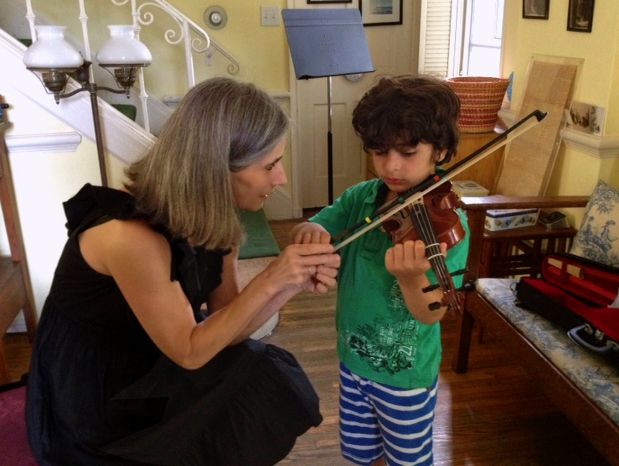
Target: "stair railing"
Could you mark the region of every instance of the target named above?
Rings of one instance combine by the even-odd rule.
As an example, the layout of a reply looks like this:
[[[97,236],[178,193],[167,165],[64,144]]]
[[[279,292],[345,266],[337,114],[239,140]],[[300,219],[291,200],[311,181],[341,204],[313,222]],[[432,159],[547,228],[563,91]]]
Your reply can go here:
[[[195,71],[193,65],[192,51],[201,54],[212,53],[211,47],[223,56],[230,62],[227,68],[229,74],[234,75],[238,73],[240,69],[238,61],[228,52],[208,35],[206,31],[168,2],[164,0],[150,0],[144,1],[137,7],[138,0],[110,0],[115,4],[121,6],[131,1],[132,7],[132,14],[134,18],[134,24],[137,28],[139,24],[146,26],[152,24],[154,20],[154,14],[144,10],[148,7],[157,7],[166,12],[177,22],[180,28],[180,33],[171,29],[167,30],[164,35],[165,40],[171,45],[175,45],[183,41],[186,56],[188,83],[189,88],[195,86]],[[198,37],[191,38],[192,33]]]

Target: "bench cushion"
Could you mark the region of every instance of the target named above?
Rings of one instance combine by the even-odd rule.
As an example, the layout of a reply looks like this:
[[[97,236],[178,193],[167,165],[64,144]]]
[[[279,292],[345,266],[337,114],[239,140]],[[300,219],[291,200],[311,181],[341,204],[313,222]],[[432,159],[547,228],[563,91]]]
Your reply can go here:
[[[476,286],[479,293],[485,298],[524,335],[540,351],[601,409],[619,426],[619,373],[615,368],[602,358],[581,347],[570,339],[562,329],[535,313],[516,306],[515,286],[518,280],[510,279],[504,279],[483,278],[477,280]]]

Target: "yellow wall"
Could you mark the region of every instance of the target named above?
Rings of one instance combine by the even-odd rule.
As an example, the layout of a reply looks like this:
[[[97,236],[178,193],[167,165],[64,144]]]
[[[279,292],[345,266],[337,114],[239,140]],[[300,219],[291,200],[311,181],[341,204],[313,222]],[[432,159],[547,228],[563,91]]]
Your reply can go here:
[[[264,5],[285,8],[287,0],[218,0],[206,3],[189,0],[175,0],[170,3],[204,30],[240,63],[240,72],[234,77],[243,81],[249,81],[268,91],[288,91],[288,49],[283,25],[276,27],[260,26],[260,7]],[[159,98],[172,95],[183,95],[188,88],[182,42],[172,46],[164,40],[166,32],[172,34],[171,40],[177,40],[181,31],[177,23],[159,8],[150,5],[142,11],[152,14],[154,19],[151,25],[141,26],[141,38],[153,53],[154,61],[145,71],[145,80],[150,94]],[[108,35],[106,24],[128,24],[132,22],[129,4],[118,7],[106,0],[86,0],[85,7],[89,22],[89,32],[91,48],[95,53]],[[81,26],[78,20],[79,6],[75,0],[59,0],[55,2],[44,0],[35,0],[32,5],[35,12],[46,18],[53,24],[65,24],[68,28],[68,36],[74,36],[78,44],[82,42]],[[230,63],[217,53],[208,67],[204,56],[193,57],[197,81],[218,75],[230,76],[225,68]],[[204,10],[212,4],[220,5],[226,10],[228,17],[227,25],[221,30],[209,29],[202,17]],[[100,24],[98,18],[105,18],[105,24]]]
[[[619,52],[619,1],[596,1],[591,33],[567,31],[568,1],[550,1],[549,21],[522,19],[522,4],[518,1],[505,1],[503,77],[514,71],[514,84],[512,104],[517,109],[522,95],[527,66],[532,55],[548,55],[564,57],[582,58],[584,61],[573,92],[573,100],[585,102],[606,108],[607,113],[604,134],[608,136],[619,136],[619,85],[614,84],[619,74],[618,56]],[[580,150],[562,145],[558,155],[548,190],[548,194],[589,194],[599,179],[619,187],[619,162],[617,158],[605,159],[585,153]]]
[[[286,7],[286,0],[216,0],[204,3],[193,0],[175,0],[174,5],[207,31],[211,37],[224,46],[241,64],[241,69],[238,76],[240,80],[253,82],[258,86],[268,90],[288,90],[288,49],[283,25],[272,27],[260,26],[261,5],[276,6],[282,9]],[[228,18],[227,24],[224,28],[217,30],[209,29],[203,21],[202,14],[207,7],[214,4],[219,5],[226,10]]]

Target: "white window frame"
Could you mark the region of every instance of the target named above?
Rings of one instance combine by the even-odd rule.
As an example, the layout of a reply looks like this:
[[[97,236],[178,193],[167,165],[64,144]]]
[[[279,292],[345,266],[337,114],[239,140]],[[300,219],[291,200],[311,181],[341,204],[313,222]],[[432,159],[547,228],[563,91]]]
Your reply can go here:
[[[471,28],[473,23],[472,12],[472,2],[481,0],[422,0],[421,5],[418,72],[443,77],[464,75],[469,66],[469,51],[471,47]],[[500,37],[502,24],[497,24],[497,33]],[[502,15],[503,2],[499,6]],[[497,67],[500,71],[500,62]]]

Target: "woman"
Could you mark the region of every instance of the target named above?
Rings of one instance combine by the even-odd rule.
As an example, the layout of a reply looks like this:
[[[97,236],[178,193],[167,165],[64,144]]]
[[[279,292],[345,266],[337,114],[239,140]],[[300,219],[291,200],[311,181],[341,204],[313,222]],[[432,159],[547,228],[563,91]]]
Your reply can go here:
[[[237,209],[258,210],[276,186],[287,183],[282,163],[288,120],[276,103],[254,86],[216,77],[195,87],[186,95],[145,157],[127,168],[126,192],[87,185],[64,205],[69,233],[39,325],[28,384],[27,417],[30,443],[40,465],[94,464],[239,465],[270,465],[285,457],[298,435],[321,422],[316,394],[292,355],[279,348],[246,339],[292,297],[302,291],[324,292],[334,286],[339,259],[330,245],[291,245],[239,294],[237,279],[237,257],[242,235]]]

